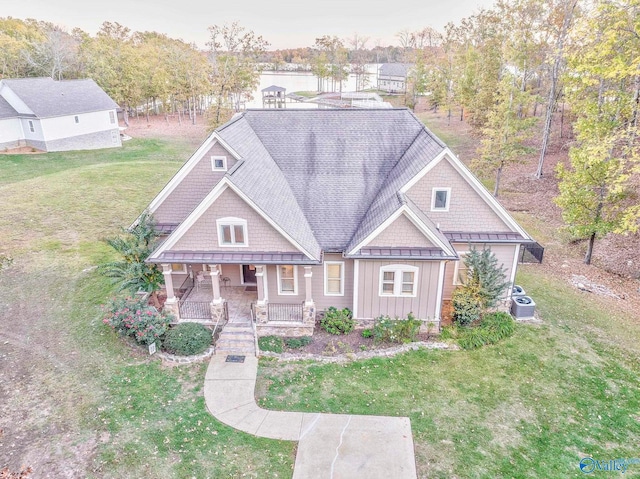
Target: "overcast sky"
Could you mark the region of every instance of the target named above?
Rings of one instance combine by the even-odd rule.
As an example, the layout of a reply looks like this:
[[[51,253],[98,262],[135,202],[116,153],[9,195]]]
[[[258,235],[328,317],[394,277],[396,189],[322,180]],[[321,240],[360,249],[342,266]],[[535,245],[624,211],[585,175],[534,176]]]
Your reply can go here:
[[[49,21],[70,29],[78,27],[93,35],[104,21],[119,22],[134,31],[155,31],[196,44],[203,49],[208,38],[207,26],[228,23],[236,20],[248,29],[252,29],[270,42],[272,49],[311,46],[317,37],[324,35],[336,35],[343,38],[352,36],[355,32],[371,38],[366,46],[397,44],[396,33],[403,29],[417,30],[427,26],[440,29],[450,21],[456,22],[481,8],[493,6],[494,0],[371,0],[367,1],[331,0],[266,0],[94,0],[0,0],[0,17],[10,16],[21,19],[32,18]]]

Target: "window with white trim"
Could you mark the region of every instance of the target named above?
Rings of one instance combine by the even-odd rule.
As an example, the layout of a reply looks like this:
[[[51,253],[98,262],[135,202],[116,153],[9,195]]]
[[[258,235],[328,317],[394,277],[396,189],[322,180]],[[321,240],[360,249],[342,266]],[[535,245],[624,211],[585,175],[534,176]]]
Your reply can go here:
[[[215,171],[226,171],[227,169],[227,160],[226,156],[211,156],[211,160],[212,170]]]
[[[217,220],[218,240],[219,246],[223,247],[240,246],[244,247],[248,246],[247,235],[247,223],[244,219],[228,217],[230,218],[222,218]]]
[[[186,264],[175,263],[171,263],[171,271],[174,273],[187,273],[187,268]]]
[[[432,192],[431,211],[448,211],[450,202],[451,188],[447,187],[433,187]]]
[[[294,265],[280,265],[277,267],[278,287],[278,295],[297,295],[297,267]]]
[[[28,123],[30,132],[35,132],[34,124],[33,121],[29,120]]]
[[[324,294],[327,296],[344,296],[344,262],[332,261],[326,261],[324,264],[324,275],[325,279]]]
[[[460,259],[455,263],[453,281],[453,285],[463,285],[466,281],[468,276],[469,270],[466,265],[464,261],[467,252],[458,252]]]
[[[380,267],[380,285],[379,292],[380,296],[413,297],[417,296],[417,281],[419,268],[414,266],[398,264]]]
[[[109,119],[111,124],[115,124],[115,113],[113,111],[109,111]]]

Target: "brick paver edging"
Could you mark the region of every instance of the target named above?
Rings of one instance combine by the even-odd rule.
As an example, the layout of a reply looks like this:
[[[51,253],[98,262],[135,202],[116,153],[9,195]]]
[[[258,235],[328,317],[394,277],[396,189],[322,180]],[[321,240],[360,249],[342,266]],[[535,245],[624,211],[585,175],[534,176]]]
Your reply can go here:
[[[377,357],[392,357],[405,352],[413,350],[425,349],[460,350],[459,346],[442,342],[414,342],[403,345],[383,350],[361,351],[333,356],[327,356],[312,354],[278,353],[263,351],[258,352],[260,356],[276,358],[280,361],[286,362],[291,361],[310,360],[329,363],[340,363]]]
[[[210,346],[206,351],[198,355],[184,356],[175,355],[160,351],[157,352],[157,356],[161,358],[164,362],[165,361],[177,364],[189,364],[203,361],[210,358],[214,354],[215,350],[215,346]]]

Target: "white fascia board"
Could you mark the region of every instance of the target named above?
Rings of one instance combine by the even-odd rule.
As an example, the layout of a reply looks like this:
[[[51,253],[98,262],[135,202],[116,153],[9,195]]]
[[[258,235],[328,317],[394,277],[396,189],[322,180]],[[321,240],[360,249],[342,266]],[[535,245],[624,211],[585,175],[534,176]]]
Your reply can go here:
[[[203,157],[206,152],[218,142],[226,150],[237,160],[241,159],[240,155],[232,148],[214,131],[200,146],[192,155],[189,159],[178,171],[152,201],[147,208],[150,213],[154,213],[157,209],[186,177]]]
[[[177,242],[195,223],[199,219],[228,187],[232,190],[273,227],[295,247],[310,258],[318,260],[300,245],[267,215],[251,200],[230,181],[228,177],[223,177],[220,181],[203,200],[165,241],[158,250],[153,253],[154,257],[167,250],[172,248]]]

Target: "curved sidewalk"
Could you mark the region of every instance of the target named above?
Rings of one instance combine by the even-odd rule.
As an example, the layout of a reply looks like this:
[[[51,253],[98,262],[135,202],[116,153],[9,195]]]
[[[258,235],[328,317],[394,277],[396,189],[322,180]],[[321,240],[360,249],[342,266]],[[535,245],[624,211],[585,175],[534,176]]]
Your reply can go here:
[[[299,442],[296,458],[293,479],[331,478],[356,479],[413,479],[417,478],[410,422],[408,418],[273,411],[262,409],[256,404],[254,395],[258,363],[258,358],[248,355],[243,363],[225,362],[226,356],[213,356],[206,374],[204,392],[207,408],[216,419],[234,428],[261,437]]]

